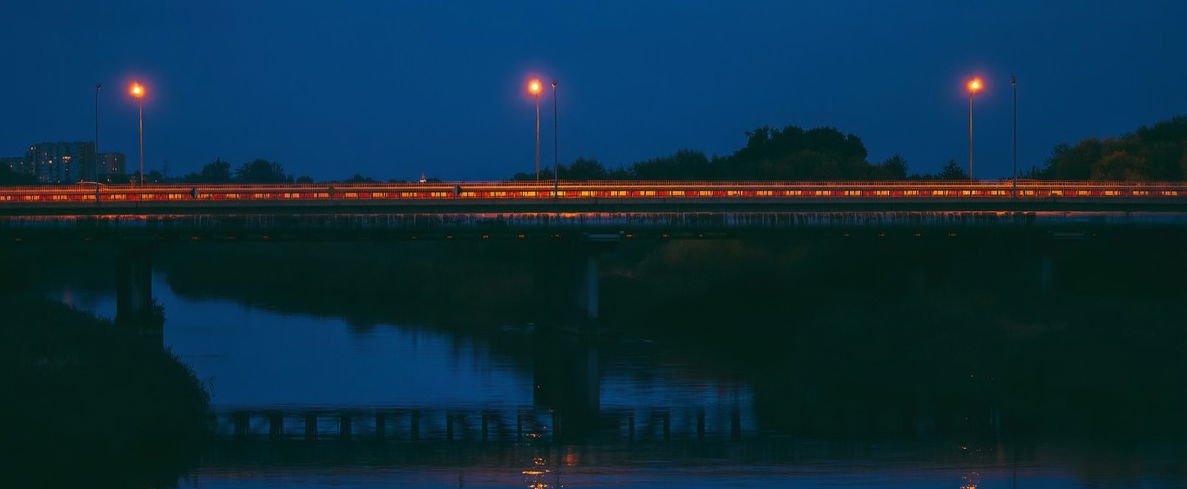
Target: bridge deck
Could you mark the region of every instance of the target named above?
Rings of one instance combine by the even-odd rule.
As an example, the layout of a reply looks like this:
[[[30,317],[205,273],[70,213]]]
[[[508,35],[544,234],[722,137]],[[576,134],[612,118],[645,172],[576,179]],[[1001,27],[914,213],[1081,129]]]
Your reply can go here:
[[[970,228],[1187,228],[1187,183],[1066,182],[1008,181],[942,182],[641,182],[561,182],[557,185],[510,182],[470,182],[417,184],[201,185],[24,187],[0,189],[0,237],[15,241],[48,236],[55,239],[144,238],[171,239],[322,239],[523,238],[598,235],[671,237],[720,235],[724,233],[872,228],[947,233]]]
[[[543,209],[549,207],[689,207],[752,206],[783,207],[876,206],[887,207],[984,206],[992,207],[1045,205],[1138,207],[1187,205],[1187,183],[1071,182],[1023,181],[929,182],[675,182],[631,181],[627,182],[567,182],[553,183],[487,182],[360,184],[194,185],[109,186],[93,185],[0,188],[0,213],[9,214],[75,212],[79,213],[144,212],[156,213],[258,209],[298,211],[347,208],[354,209],[417,210],[466,207],[484,209]]]

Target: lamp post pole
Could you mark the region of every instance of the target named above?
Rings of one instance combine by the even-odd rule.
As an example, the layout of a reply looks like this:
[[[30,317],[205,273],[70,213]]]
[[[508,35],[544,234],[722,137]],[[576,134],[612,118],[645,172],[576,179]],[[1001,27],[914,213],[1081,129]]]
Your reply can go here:
[[[143,99],[146,89],[138,83],[133,83],[129,89],[129,93],[137,99],[138,105],[138,121],[139,143],[139,167],[138,178],[140,186],[144,184],[143,163],[144,163],[143,140]]]
[[[138,98],[139,124],[138,122],[139,130],[139,183],[142,187],[144,183],[143,163],[144,165],[143,136],[143,102],[142,98]]]
[[[559,111],[558,104],[558,98],[557,91],[559,82],[555,80],[552,83],[554,98],[554,198],[559,190],[559,148],[558,143],[559,139],[558,130],[559,125],[558,118]]]
[[[540,160],[540,124],[539,95],[538,89],[535,94],[535,110],[536,114],[535,127],[535,163],[536,183],[539,184]]]
[[[969,176],[970,182],[973,181],[973,108],[973,93],[970,91],[969,100]]]
[[[969,93],[969,122],[968,126],[969,138],[969,179],[971,183],[974,180],[973,173],[973,102],[975,94],[984,87],[980,78],[974,78],[968,82],[967,86]]]
[[[1017,190],[1018,171],[1017,164],[1017,88],[1016,77],[1012,75],[1010,81],[1013,93],[1013,97],[1012,144],[1013,183],[1014,191],[1016,196]]]
[[[94,143],[95,161],[93,165],[93,177],[95,181],[98,181],[98,176],[99,172],[98,167],[101,161],[99,146],[99,93],[102,87],[102,83],[96,83],[95,88],[95,136]]]

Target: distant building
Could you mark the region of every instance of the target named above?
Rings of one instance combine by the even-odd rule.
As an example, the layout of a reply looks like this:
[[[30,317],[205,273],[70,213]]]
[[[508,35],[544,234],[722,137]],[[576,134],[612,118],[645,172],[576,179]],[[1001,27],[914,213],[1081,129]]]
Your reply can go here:
[[[123,174],[125,165],[125,156],[121,153],[95,153],[94,142],[46,142],[30,146],[24,157],[20,159],[19,170],[11,165],[14,170],[35,176],[40,183],[72,183],[80,181],[96,181],[112,174]]]
[[[99,153],[98,158],[99,163],[98,168],[98,176],[117,174],[121,174],[125,173],[126,161],[124,153]]]
[[[87,179],[94,174],[96,158],[93,142],[46,142],[30,146],[25,158],[26,164],[31,166],[34,175],[41,183],[71,183]]]

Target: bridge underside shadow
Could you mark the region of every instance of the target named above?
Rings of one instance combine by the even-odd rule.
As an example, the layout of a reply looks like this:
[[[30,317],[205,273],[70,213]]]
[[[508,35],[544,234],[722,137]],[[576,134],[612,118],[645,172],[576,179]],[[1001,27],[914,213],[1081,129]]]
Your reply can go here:
[[[116,323],[122,327],[134,329],[140,336],[153,343],[163,345],[163,330],[164,322],[163,311],[157,304],[153,295],[152,285],[154,244],[134,241],[121,244],[117,253],[115,270],[116,294]]]

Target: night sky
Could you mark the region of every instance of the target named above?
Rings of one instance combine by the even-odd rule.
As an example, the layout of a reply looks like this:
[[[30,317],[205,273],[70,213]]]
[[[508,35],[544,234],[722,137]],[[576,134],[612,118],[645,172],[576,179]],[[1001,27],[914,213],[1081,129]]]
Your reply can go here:
[[[980,74],[988,86],[976,99],[977,177],[1000,177],[1010,174],[1010,74],[1018,75],[1020,99],[1019,159],[1023,167],[1042,163],[1056,143],[1125,133],[1187,111],[1187,1],[1073,2],[820,2],[634,1],[610,2],[340,2],[322,1],[78,2],[6,0],[0,6],[0,114],[0,156],[22,155],[29,143],[93,139],[94,84],[101,80],[101,150],[127,152],[129,167],[135,166],[136,112],[125,87],[134,79],[145,82],[146,170],[159,169],[166,160],[171,176],[191,172],[218,156],[237,164],[256,157],[279,161],[293,174],[331,180],[358,173],[377,178],[500,179],[533,167],[533,107],[523,85],[533,75],[560,81],[561,160],[586,155],[613,167],[687,148],[724,156],[745,143],[745,131],[763,125],[831,126],[862,137],[874,162],[899,152],[915,172],[936,170],[949,159],[967,160],[967,102],[963,81]],[[552,162],[552,107],[550,94],[541,102],[545,163]]]

